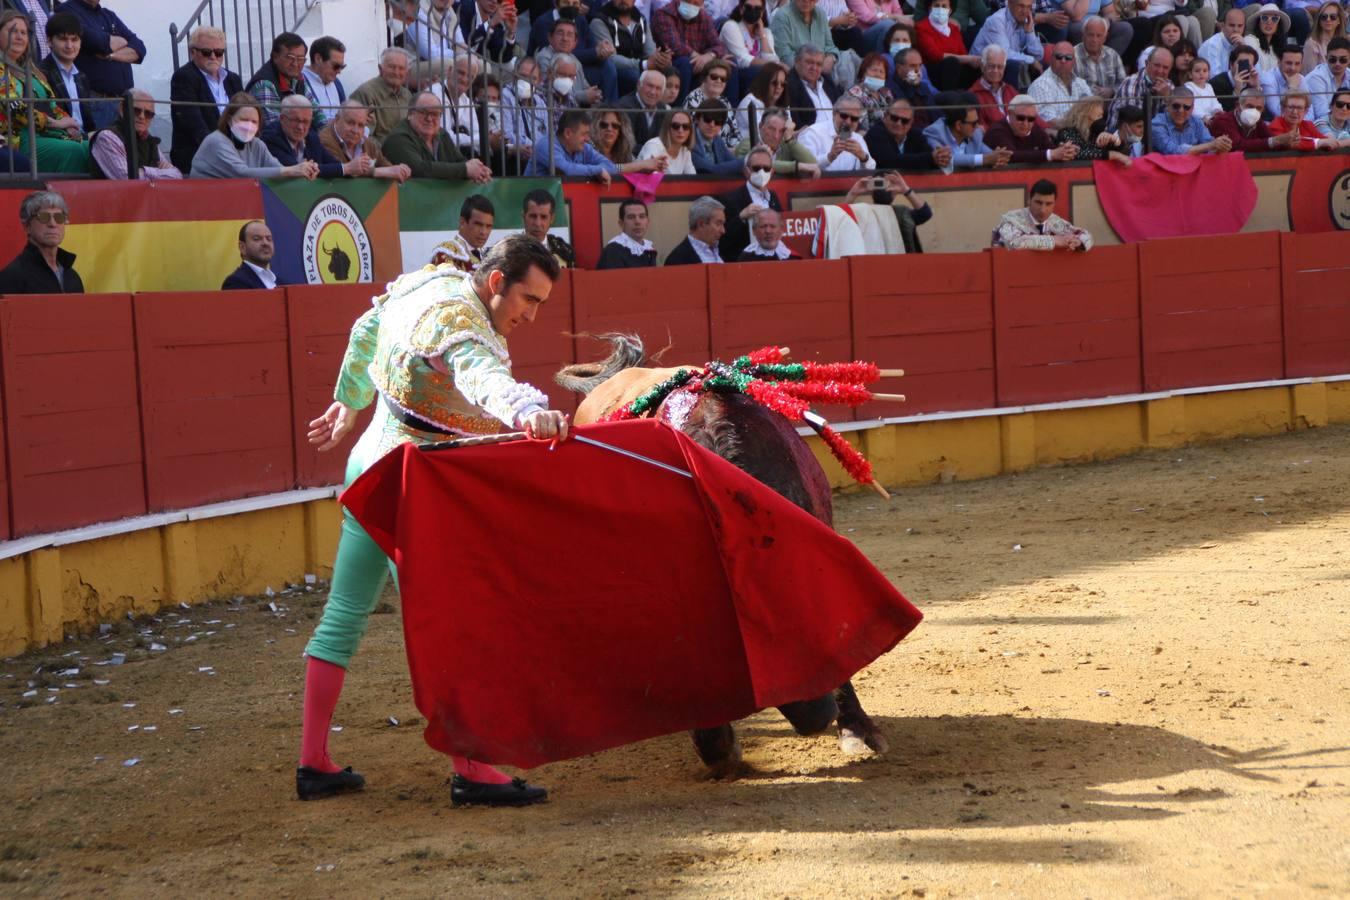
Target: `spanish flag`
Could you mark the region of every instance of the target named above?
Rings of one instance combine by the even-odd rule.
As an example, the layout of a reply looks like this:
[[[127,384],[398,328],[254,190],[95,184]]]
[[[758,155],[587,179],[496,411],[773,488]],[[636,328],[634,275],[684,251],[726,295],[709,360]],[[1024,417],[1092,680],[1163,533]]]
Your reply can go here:
[[[238,231],[245,221],[263,218],[264,206],[259,183],[251,180],[192,180],[149,182],[105,181],[69,181],[53,183],[51,189],[61,194],[69,205],[71,217],[63,247],[78,255],[77,267],[88,293],[215,290],[239,264]]]

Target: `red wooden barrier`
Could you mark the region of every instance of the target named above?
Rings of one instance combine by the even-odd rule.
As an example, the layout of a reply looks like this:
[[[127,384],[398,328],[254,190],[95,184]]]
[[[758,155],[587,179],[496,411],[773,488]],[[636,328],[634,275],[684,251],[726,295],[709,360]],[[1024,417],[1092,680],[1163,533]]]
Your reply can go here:
[[[701,364],[712,358],[712,343],[709,333],[707,267],[694,265],[667,268],[590,271],[580,270],[572,272],[576,329],[578,333],[635,332],[641,336],[648,351],[654,353],[670,344],[662,360],[667,364]],[[602,353],[602,346],[590,341],[578,340],[578,361],[589,361]]]
[[[291,384],[292,423],[291,430],[295,448],[295,472],[297,487],[316,487],[342,483],[348,454],[357,438],[370,421],[374,405],[362,411],[357,427],[343,444],[323,454],[316,452],[309,444],[306,437],[308,422],[322,413],[332,402],[334,389],[352,325],[369,307],[377,286],[368,284],[321,286],[292,286],[286,288]]]
[[[52,531],[142,514],[147,510],[137,403],[136,354],[130,296],[126,295],[40,295],[0,300],[0,331],[3,335],[4,396],[9,454],[11,529],[15,536]]]
[[[789,346],[795,361],[837,362],[850,360],[854,357],[849,264],[847,260],[807,260],[791,262],[759,262],[708,266],[709,305],[713,358],[727,360],[767,345]],[[849,421],[855,416],[848,407],[823,405],[818,408],[830,421]]]
[[[871,404],[858,410],[863,418],[994,407],[995,403],[995,365],[991,273],[988,253],[911,255],[899,257],[862,256],[851,258],[856,357],[887,367],[903,368],[907,375],[899,381],[883,383],[887,389],[907,395],[906,404]]]
[[[153,512],[290,489],[296,481],[284,290],[142,294],[134,298],[149,504]]]
[[[6,433],[6,420],[4,412],[3,390],[0,390],[0,541],[8,540],[12,535],[11,527],[9,486],[11,478],[6,450],[6,442],[3,438]],[[0,347],[3,347],[3,327],[0,325]],[[1,350],[0,357],[4,357]]]
[[[1140,245],[1141,313],[1144,354],[1144,388],[1150,391],[1281,378],[1284,374],[1279,240],[1277,232],[1260,233],[1147,242]]]
[[[1007,406],[1136,393],[1142,390],[1138,257],[1137,244],[1097,248],[1088,253],[1056,253],[992,250],[998,405]]]
[[[1286,233],[1281,235],[1286,376],[1290,378],[1350,372],[1350,289],[1346,286],[1350,275],[1350,232],[1307,234]]]
[[[547,300],[540,309],[534,321],[517,327],[507,339],[512,362],[512,374],[519,381],[527,382],[548,394],[551,408],[571,412],[576,406],[576,397],[555,384],[553,378],[558,369],[575,361],[574,341],[571,336],[574,326],[572,274],[566,269],[555,284]]]

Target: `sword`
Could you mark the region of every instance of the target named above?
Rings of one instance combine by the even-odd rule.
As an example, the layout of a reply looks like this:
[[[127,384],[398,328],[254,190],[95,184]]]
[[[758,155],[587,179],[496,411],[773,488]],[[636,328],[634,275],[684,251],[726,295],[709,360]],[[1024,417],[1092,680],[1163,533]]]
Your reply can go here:
[[[524,432],[508,432],[496,434],[458,438],[420,445],[420,449],[428,451],[513,442],[530,439]],[[690,472],[632,451],[588,437],[573,433],[570,439],[624,456],[688,478],[694,477]]]

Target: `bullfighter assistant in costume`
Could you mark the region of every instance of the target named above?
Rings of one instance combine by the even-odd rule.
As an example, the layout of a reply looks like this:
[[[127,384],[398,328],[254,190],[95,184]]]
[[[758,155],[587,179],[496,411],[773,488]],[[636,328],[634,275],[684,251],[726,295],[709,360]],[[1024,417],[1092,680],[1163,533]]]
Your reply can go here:
[[[548,409],[545,394],[512,378],[505,337],[517,326],[532,321],[559,275],[559,264],[544,246],[524,235],[512,235],[493,247],[474,274],[464,274],[448,264],[402,275],[354,325],[332,404],[323,417],[311,423],[310,440],[321,452],[337,445],[356,423],[357,411],[379,400],[372,421],[350,454],[345,478],[348,484],[394,447],[408,441],[422,445],[451,437],[500,432],[504,424],[540,438],[566,437],[567,417]],[[389,573],[390,560],[345,510],[329,599],[308,647],[302,742],[296,785],[299,798],[309,800],[362,789],[365,779],[349,767],[340,769],[328,756],[327,739],[348,662],[355,653]],[[489,765],[455,756],[451,796],[454,804],[524,805],[546,799],[545,789],[508,777]]]

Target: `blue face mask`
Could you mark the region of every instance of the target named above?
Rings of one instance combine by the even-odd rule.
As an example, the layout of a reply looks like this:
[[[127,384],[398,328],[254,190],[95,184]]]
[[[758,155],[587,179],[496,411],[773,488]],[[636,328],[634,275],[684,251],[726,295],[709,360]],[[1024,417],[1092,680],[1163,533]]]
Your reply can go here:
[[[691,20],[696,19],[701,11],[701,7],[685,2],[680,2],[678,6],[678,11],[681,17],[686,20]]]
[[[895,41],[890,44],[890,52],[893,57],[903,51],[909,49],[910,45],[908,42]]]
[[[929,17],[933,24],[940,27],[944,26],[948,23],[950,15],[950,8],[934,7],[929,11]]]
[[[879,91],[884,85],[884,79],[872,76],[868,76],[864,78],[863,83],[866,88],[872,91]]]

